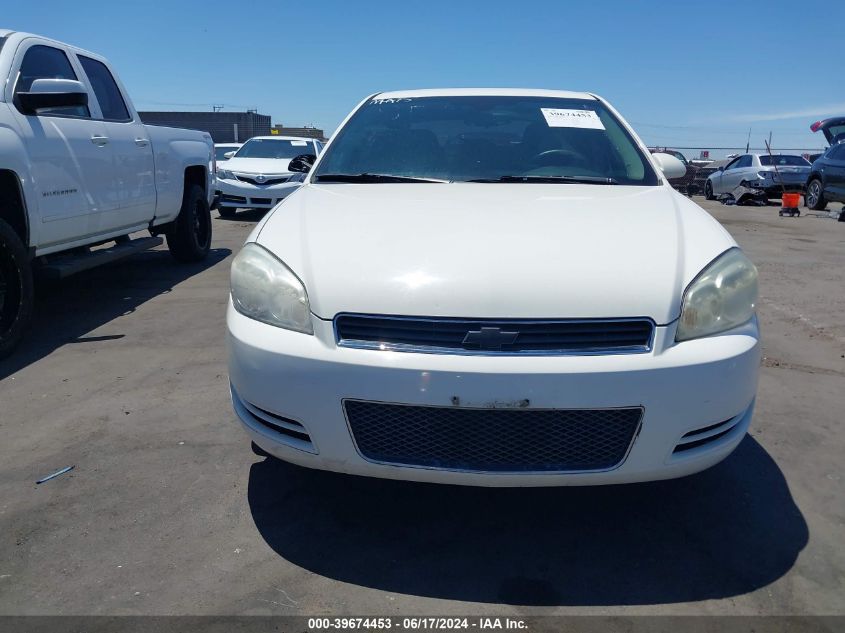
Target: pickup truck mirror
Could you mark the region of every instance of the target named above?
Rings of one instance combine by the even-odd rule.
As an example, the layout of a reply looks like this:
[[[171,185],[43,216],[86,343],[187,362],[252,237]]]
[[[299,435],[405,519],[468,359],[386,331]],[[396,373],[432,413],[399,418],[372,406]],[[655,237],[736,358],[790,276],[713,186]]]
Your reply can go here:
[[[655,152],[652,157],[667,179],[683,177],[686,173],[687,169],[684,163],[674,156],[666,153]]]
[[[316,154],[302,154],[293,158],[288,165],[288,171],[302,173],[308,173],[316,159]]]
[[[232,150],[234,151],[229,151],[225,153],[224,153],[223,157],[226,161],[230,159],[235,155],[236,151],[237,150]]]
[[[64,79],[35,79],[27,92],[20,92],[16,95],[21,111],[25,114],[36,114],[39,109],[46,108],[71,107],[76,106],[88,106],[88,94],[84,85],[80,81]]]

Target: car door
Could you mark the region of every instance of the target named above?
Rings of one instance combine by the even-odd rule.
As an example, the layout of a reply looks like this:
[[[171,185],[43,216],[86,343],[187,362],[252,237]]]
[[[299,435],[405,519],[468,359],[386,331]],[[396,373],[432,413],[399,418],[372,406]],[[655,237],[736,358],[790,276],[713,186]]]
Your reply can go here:
[[[127,229],[150,220],[154,215],[156,200],[153,151],[146,128],[129,105],[113,74],[104,61],[79,53],[77,58],[96,98],[112,151],[114,181],[118,205],[102,217],[102,228],[109,230]]]
[[[845,142],[841,142],[832,148],[828,154],[825,160],[826,165],[825,174],[826,185],[825,190],[825,195],[829,200],[836,201],[845,202]]]
[[[728,192],[732,191],[743,182],[754,179],[752,175],[754,171],[753,166],[753,157],[748,154],[739,157],[735,167],[730,171],[725,185]]]
[[[728,182],[732,175],[732,172],[736,169],[741,157],[737,157],[727,164],[723,170],[715,174],[711,180],[714,194],[718,194],[730,192],[733,188],[728,186]]]
[[[15,55],[7,87],[7,99],[15,105],[12,109],[28,152],[31,176],[38,195],[39,226],[34,231],[38,247],[44,248],[88,237],[99,232],[99,215],[117,202],[110,199],[112,159],[104,124],[94,119],[89,106],[79,106],[39,109],[33,114],[25,114],[15,94],[27,92],[35,79],[68,79],[81,81],[67,51],[51,42],[29,37],[21,43]]]

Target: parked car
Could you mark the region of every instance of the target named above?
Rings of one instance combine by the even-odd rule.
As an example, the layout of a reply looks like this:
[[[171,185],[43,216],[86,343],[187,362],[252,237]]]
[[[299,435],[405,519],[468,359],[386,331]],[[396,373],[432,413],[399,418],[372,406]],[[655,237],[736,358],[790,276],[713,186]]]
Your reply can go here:
[[[737,203],[745,196],[757,196],[761,198],[780,198],[784,191],[803,191],[810,169],[810,163],[800,155],[776,154],[771,155],[751,153],[737,156],[726,165],[709,175],[705,183],[705,197],[710,200],[723,194],[734,194],[736,188],[741,187],[741,192],[737,197]]]
[[[42,274],[58,278],[159,245],[165,235],[170,252],[180,261],[201,261],[209,251],[212,230],[209,206],[214,189],[212,137],[203,132],[142,124],[125,90],[106,58],[69,45],[30,34],[0,30],[0,198],[0,356],[8,355],[21,338],[33,310],[33,267]],[[130,239],[130,234],[147,229],[153,237]],[[89,247],[112,242],[112,248],[89,251]]]
[[[822,131],[830,146],[814,163],[806,184],[805,206],[815,210],[823,210],[829,202],[845,202],[845,117],[836,117],[814,123],[811,127],[812,132]],[[839,216],[839,221],[845,222],[845,206]]]
[[[585,93],[538,90],[447,89],[382,93],[366,98],[342,124],[297,191],[259,223],[233,262],[227,320],[231,395],[235,413],[258,448],[276,457],[310,467],[380,477],[472,485],[519,486],[620,483],[677,477],[705,469],[726,457],[742,441],[752,417],[760,359],[756,269],[716,220],[668,184],[684,167],[671,155],[650,153],[631,128],[604,99]]]
[[[811,172],[807,181],[805,200],[805,206],[814,210],[820,210],[825,209],[829,202],[838,202],[845,203],[845,142],[839,142],[829,148],[822,157],[813,163]],[[839,215],[839,221],[845,221],[845,212]]]
[[[214,145],[215,157],[216,162],[219,163],[227,161],[233,153],[237,151],[242,145],[241,143],[221,143]]]
[[[692,196],[700,191],[696,182],[696,176],[699,168],[691,162],[679,151],[666,148],[649,148],[650,153],[665,153],[673,156],[683,163],[685,170],[685,174],[679,177],[670,179],[670,184],[677,190],[689,196]]]
[[[259,136],[246,141],[217,172],[218,211],[222,217],[232,217],[238,208],[270,209],[300,186],[303,176],[289,169],[289,164],[293,158],[308,156],[312,163],[324,145],[316,139],[287,136]]]

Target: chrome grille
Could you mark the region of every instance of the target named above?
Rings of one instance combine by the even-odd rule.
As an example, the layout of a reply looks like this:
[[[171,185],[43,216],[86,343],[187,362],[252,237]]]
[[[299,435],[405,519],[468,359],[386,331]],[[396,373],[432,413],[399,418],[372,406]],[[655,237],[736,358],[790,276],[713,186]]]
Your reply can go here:
[[[259,182],[256,177],[239,174],[234,174],[237,180],[250,183],[251,184],[259,186],[265,186],[279,184],[289,181],[290,176],[267,176],[263,182]]]
[[[610,470],[623,462],[638,431],[643,413],[642,407],[611,409],[482,409],[394,404],[353,400],[345,400],[343,404],[347,420],[358,451],[367,460],[382,463],[438,469],[483,472],[569,472]]]
[[[336,339],[341,346],[376,349],[438,353],[577,354],[641,353],[650,351],[654,330],[654,323],[647,318],[617,319],[567,320],[473,319],[379,316],[374,315],[342,314],[335,318]]]

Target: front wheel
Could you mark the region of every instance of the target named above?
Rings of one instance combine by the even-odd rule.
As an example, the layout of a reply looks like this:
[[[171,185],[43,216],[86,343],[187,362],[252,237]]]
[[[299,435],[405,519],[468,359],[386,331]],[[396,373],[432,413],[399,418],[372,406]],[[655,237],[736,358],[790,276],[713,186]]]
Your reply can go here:
[[[0,358],[8,356],[20,340],[31,319],[33,307],[33,287],[32,270],[26,249],[15,231],[5,222],[0,219]]]
[[[183,203],[179,215],[167,232],[166,236],[169,249],[174,258],[182,262],[194,262],[202,260],[206,257],[210,249],[212,230],[210,210],[203,188],[197,185],[187,187],[183,197]]]
[[[712,184],[710,181],[706,181],[704,189],[704,195],[707,200],[714,200],[715,198],[713,191]]]
[[[218,213],[221,218],[232,218],[236,216],[237,209],[234,207],[218,206]]]
[[[819,179],[815,178],[808,183],[805,195],[805,206],[813,210],[823,210],[827,205],[823,192],[823,184]]]

